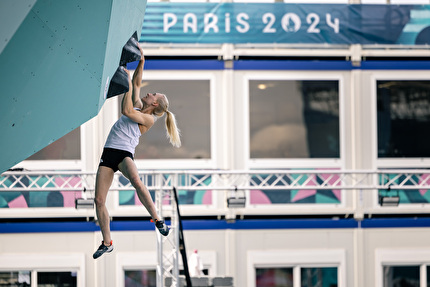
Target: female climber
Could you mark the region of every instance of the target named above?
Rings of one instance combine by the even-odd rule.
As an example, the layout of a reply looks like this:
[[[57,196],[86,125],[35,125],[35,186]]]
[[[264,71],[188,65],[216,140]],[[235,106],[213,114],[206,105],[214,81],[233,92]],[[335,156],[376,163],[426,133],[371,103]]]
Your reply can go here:
[[[160,233],[165,236],[169,234],[169,229],[163,220],[161,220],[157,214],[153,201],[147,188],[141,180],[139,176],[137,167],[133,159],[135,148],[139,141],[139,137],[150,129],[158,118],[166,114],[165,124],[168,137],[172,145],[176,147],[181,147],[180,131],[177,127],[175,116],[169,109],[169,103],[167,98],[164,94],[156,93],[149,93],[140,99],[140,94],[144,62],[145,60],[140,45],[141,58],[131,81],[129,70],[124,70],[128,74],[129,90],[122,99],[121,109],[122,115],[116,123],[112,127],[105,144],[96,176],[95,193],[95,198],[96,212],[101,231],[103,238],[102,244],[93,255],[94,260],[104,254],[113,250],[112,238],[110,233],[109,216],[105,203],[108,192],[113,180],[114,173],[118,170],[127,178],[136,190],[139,199],[147,210]]]

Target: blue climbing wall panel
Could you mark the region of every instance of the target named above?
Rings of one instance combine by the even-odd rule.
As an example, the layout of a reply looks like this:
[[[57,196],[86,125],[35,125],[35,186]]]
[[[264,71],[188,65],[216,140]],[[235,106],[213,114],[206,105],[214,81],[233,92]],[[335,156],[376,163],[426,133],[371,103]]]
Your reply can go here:
[[[123,46],[135,31],[140,35],[146,7],[146,0],[33,0],[24,1],[6,0],[0,2],[0,96],[0,131],[1,135],[0,146],[0,173],[23,160],[81,125],[98,114],[103,104],[110,79],[118,66]]]

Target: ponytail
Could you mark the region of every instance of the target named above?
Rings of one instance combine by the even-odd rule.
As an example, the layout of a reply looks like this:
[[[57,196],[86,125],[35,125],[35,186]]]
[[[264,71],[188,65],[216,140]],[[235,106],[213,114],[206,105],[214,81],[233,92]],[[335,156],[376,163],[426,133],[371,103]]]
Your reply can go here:
[[[167,136],[170,140],[170,142],[174,147],[178,147],[179,148],[181,146],[180,131],[177,126],[177,124],[176,119],[174,114],[167,110],[165,111],[166,115],[165,124],[166,128]]]
[[[180,131],[177,126],[175,115],[168,110],[169,104],[167,97],[163,94],[162,93],[163,97],[158,98],[158,101],[159,105],[155,108],[153,114],[157,117],[161,117],[165,112],[166,116],[165,123],[166,128],[166,132],[167,138],[169,138],[172,145],[179,148],[181,146]]]

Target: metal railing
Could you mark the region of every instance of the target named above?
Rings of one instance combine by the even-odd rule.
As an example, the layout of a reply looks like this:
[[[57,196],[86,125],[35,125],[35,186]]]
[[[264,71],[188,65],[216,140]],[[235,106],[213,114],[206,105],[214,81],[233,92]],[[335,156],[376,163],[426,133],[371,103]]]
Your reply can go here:
[[[167,278],[171,280],[172,286],[178,286],[179,280],[179,220],[176,211],[176,202],[172,198],[172,189],[193,191],[204,190],[232,191],[239,190],[270,190],[274,191],[289,190],[380,190],[430,190],[430,170],[396,170],[356,170],[352,171],[336,170],[248,170],[244,171],[222,170],[156,171],[140,171],[140,177],[149,189],[156,191],[155,197],[157,212],[162,218],[166,216],[170,217],[171,236],[163,237],[157,233],[157,286],[165,286]],[[38,171],[11,171],[3,173],[0,177],[0,192],[35,192],[58,191],[94,191],[96,173],[53,171],[48,172]],[[116,190],[134,190],[129,181],[117,173],[111,189]]]
[[[400,189],[404,190],[413,189],[430,189],[430,170],[399,169],[391,169],[387,170],[247,170],[243,171],[223,170],[153,171],[141,171],[140,175],[142,180],[150,190],[163,190],[170,189],[174,186],[182,190],[199,190],[203,189],[218,190],[231,190],[235,189],[246,190],[258,189],[281,190],[305,190],[309,189],[330,190],[351,190],[355,189],[368,190],[385,190],[389,188],[393,190]],[[96,173],[69,171],[8,171],[0,175],[0,192],[47,191],[80,191],[85,190],[94,191]],[[125,180],[117,172],[111,190],[128,190],[133,189],[129,181]]]

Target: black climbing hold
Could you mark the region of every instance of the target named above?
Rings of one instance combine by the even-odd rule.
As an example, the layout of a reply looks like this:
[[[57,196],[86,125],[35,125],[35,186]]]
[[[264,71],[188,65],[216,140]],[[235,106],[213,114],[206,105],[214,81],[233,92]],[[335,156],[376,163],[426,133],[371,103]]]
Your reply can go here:
[[[107,96],[107,98],[109,98],[125,93],[129,91],[129,88],[128,75],[123,66],[119,66],[115,73],[114,74],[110,82],[108,91]]]
[[[126,66],[127,63],[129,63],[140,60],[141,59],[141,55],[139,47],[139,44],[137,36],[137,31],[136,31],[123,47],[119,66]]]

